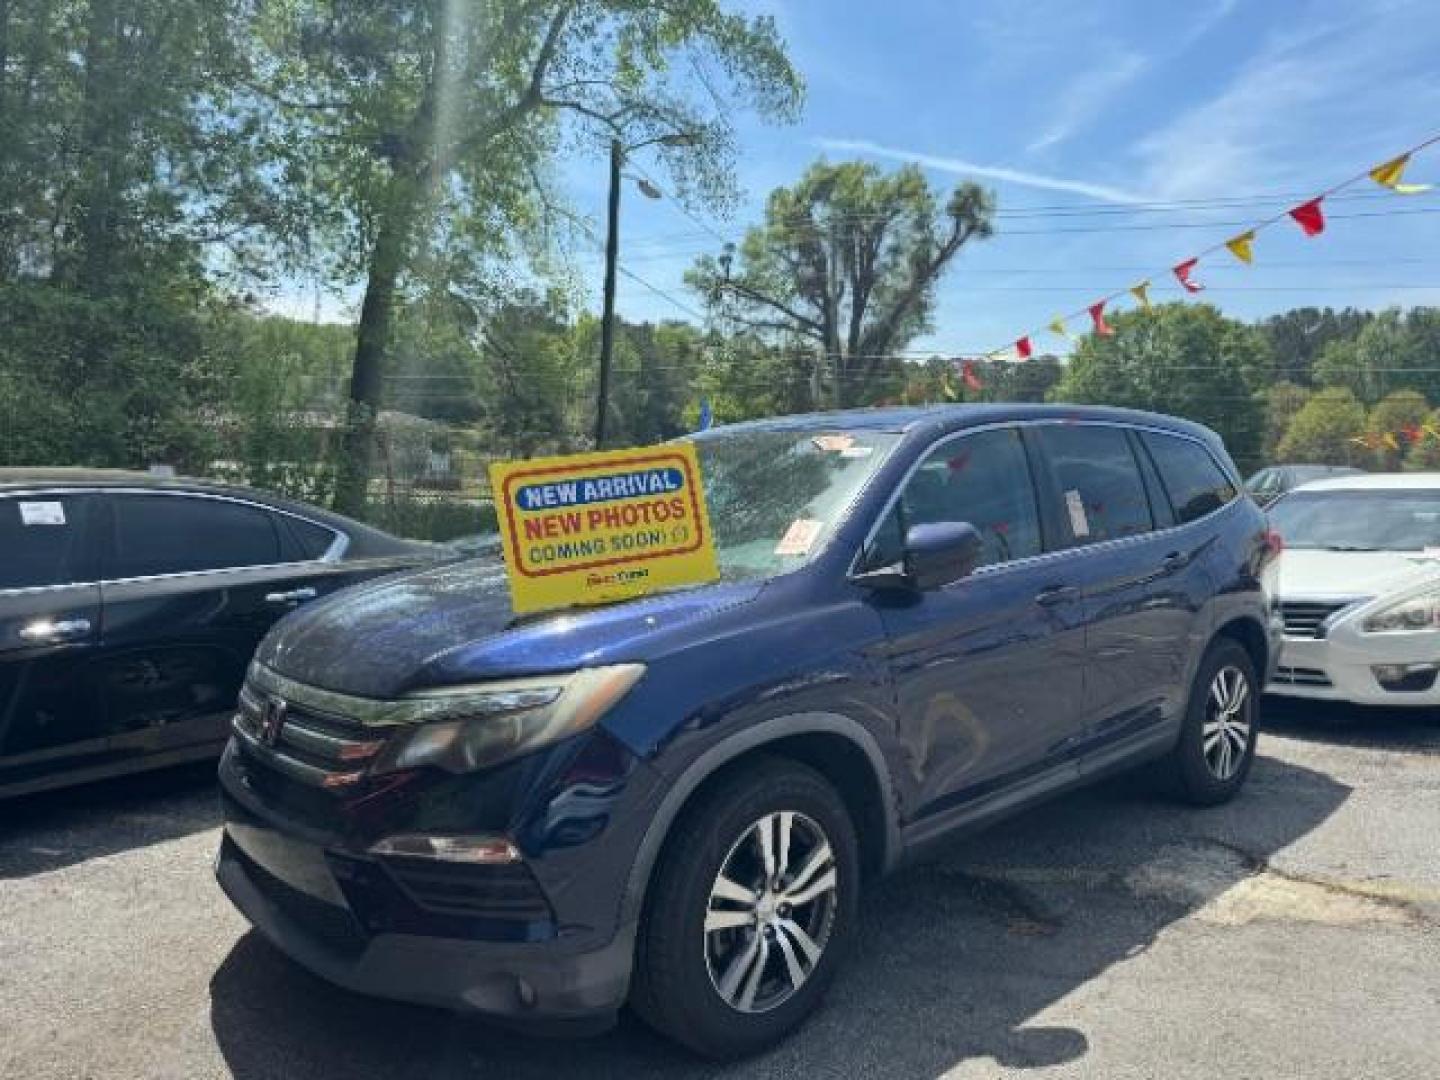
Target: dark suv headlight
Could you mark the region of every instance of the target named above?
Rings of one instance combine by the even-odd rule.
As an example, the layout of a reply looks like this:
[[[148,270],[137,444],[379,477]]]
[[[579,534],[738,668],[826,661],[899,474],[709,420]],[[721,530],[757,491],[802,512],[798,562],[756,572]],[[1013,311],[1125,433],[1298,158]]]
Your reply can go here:
[[[392,740],[373,765],[372,774],[431,766],[458,774],[486,768],[589,729],[634,686],[646,670],[643,664],[625,664],[581,669],[571,673],[524,678],[419,691],[389,705],[387,719],[416,726]]]

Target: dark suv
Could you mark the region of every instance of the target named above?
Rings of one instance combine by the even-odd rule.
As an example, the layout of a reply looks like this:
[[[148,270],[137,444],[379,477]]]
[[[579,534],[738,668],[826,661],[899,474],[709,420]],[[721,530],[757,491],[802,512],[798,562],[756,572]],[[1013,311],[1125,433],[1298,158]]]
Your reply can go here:
[[[501,566],[478,559],[361,587],[291,615],[260,646],[221,767],[227,821],[216,873],[233,902],[284,952],[329,980],[370,994],[573,1028],[606,1022],[627,1001],[656,1028],[706,1055],[746,1054],[780,1037],[814,1008],[854,933],[861,885],[961,831],[1118,769],[1149,761],[1190,802],[1229,800],[1244,783],[1255,753],[1257,699],[1276,648],[1263,585],[1274,549],[1261,512],[1244,496],[1219,438],[1202,427],[1158,415],[1099,408],[993,405],[822,414],[725,427],[696,436],[722,580],[610,606],[515,618]]]

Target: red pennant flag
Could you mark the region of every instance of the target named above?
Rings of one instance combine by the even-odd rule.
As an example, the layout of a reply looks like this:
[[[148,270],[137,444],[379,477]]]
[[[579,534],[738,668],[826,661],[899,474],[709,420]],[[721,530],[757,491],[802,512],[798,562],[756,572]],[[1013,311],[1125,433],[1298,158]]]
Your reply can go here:
[[[1190,276],[1198,262],[1198,257],[1187,260],[1173,267],[1173,273],[1186,291],[1192,293],[1196,293],[1203,290],[1204,286],[1191,280]]]
[[[1092,305],[1088,309],[1094,324],[1095,333],[1100,336],[1112,336],[1115,331],[1104,319],[1104,309],[1106,302],[1102,300]]]
[[[1424,437],[1424,432],[1420,425],[1413,423],[1409,423],[1402,426],[1401,432],[1408,443],[1415,444],[1419,443]]]
[[[1325,222],[1321,204],[1323,196],[1313,199],[1290,210],[1289,215],[1300,226],[1307,237],[1312,237],[1321,233],[1325,227]]]
[[[974,391],[982,391],[983,385],[975,369],[975,362],[972,360],[964,360],[961,371],[962,378],[967,388]]]
[[[1032,354],[1032,350],[1031,341],[1027,335],[1018,339],[1015,344],[1016,351],[1019,359],[1024,360],[1031,358]]]

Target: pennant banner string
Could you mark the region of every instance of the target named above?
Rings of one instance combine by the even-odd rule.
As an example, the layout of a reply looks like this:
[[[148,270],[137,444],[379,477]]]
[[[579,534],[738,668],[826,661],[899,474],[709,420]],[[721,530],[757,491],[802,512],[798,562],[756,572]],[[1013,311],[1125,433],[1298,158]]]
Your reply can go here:
[[[1414,155],[1440,142],[1440,134],[1436,134],[1380,165],[1371,167],[1321,192],[1305,203],[1285,209],[1255,224],[1240,234],[1206,248],[1166,271],[1175,276],[1186,291],[1192,293],[1201,291],[1204,286],[1190,279],[1190,275],[1200,260],[1224,248],[1247,265],[1253,258],[1252,246],[1257,232],[1287,218],[1292,220],[1311,238],[1324,230],[1325,222],[1321,204],[1325,198],[1367,179],[1403,196],[1431,190],[1434,185],[1401,183],[1405,169]],[[1151,282],[1147,279],[1136,285],[1110,293],[1094,303],[1055,318],[1047,328],[1060,334],[1056,327],[1074,319],[1093,317],[1093,309],[1098,306],[1102,311],[1107,304],[1130,293],[1144,309],[1150,306],[1148,291]],[[1027,360],[1032,354],[1030,340],[1031,334],[1027,332],[1006,349],[993,350],[987,357],[996,357],[1005,352],[1012,352]]]

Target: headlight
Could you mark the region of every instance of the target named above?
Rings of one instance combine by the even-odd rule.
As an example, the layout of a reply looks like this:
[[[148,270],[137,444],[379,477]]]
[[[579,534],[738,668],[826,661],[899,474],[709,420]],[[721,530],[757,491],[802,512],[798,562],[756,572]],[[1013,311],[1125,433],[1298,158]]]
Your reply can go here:
[[[429,766],[457,773],[477,770],[509,759],[590,728],[638,681],[645,669],[643,665],[629,664],[584,669],[568,674],[510,680],[418,692],[395,704],[395,719],[417,724],[413,731],[393,741],[371,769],[376,773]]]
[[[1373,613],[1363,621],[1363,630],[1368,633],[1407,632],[1440,630],[1440,591],[1406,599]]]

